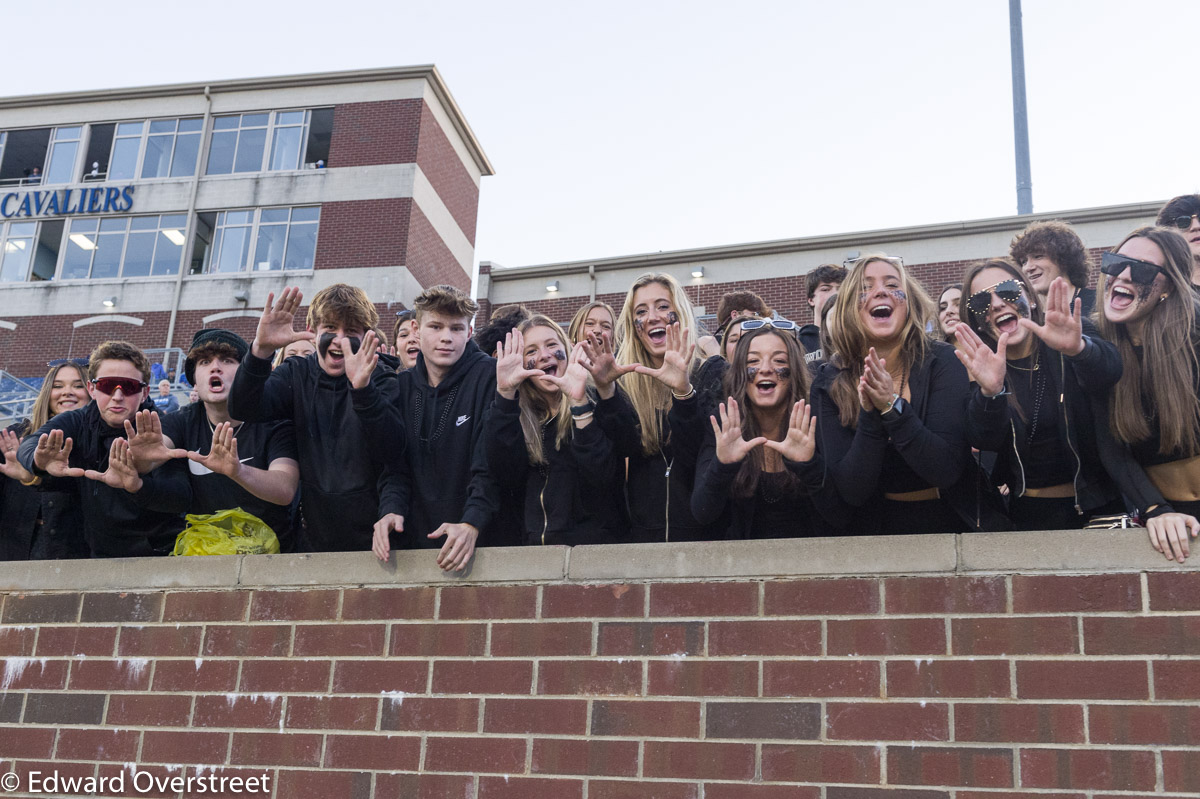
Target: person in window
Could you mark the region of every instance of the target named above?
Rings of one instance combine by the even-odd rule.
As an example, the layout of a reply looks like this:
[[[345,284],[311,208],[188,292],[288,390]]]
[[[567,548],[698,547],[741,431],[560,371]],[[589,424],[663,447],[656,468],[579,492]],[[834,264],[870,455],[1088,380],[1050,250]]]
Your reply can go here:
[[[395,355],[400,361],[399,371],[403,371],[414,367],[420,351],[415,314],[413,310],[406,310],[398,313],[393,332],[393,339],[395,350]]]
[[[388,561],[391,548],[440,548],[435,561],[445,571],[464,571],[478,545],[496,545],[490,527],[499,503],[499,491],[487,465],[483,439],[488,409],[495,391],[495,364],[471,339],[471,324],[479,306],[454,286],[443,285],[427,288],[414,301],[421,351],[414,368],[400,373],[392,402],[403,414],[404,444],[396,449],[402,453],[405,477],[402,494],[389,506],[387,515],[376,525],[371,549],[381,561]]]
[[[1180,195],[1167,202],[1159,212],[1156,221],[1156,225],[1177,229],[1187,241],[1193,259],[1190,282],[1200,290],[1200,194]]]
[[[20,442],[60,413],[85,407],[90,400],[83,371],[87,366],[67,360],[52,367],[45,377],[29,418],[13,424],[0,433],[0,473],[9,479],[0,479],[0,560],[31,560],[87,557],[89,552],[83,533],[83,521],[77,496],[69,487],[56,490],[40,486],[38,478],[22,466],[17,457]]]
[[[1153,547],[1169,559],[1183,561],[1189,553],[1189,539],[1200,533],[1200,365],[1200,305],[1191,286],[1193,258],[1187,242],[1176,230],[1144,226],[1131,232],[1113,252],[1103,254],[1099,288],[1103,308],[1097,323],[1100,333],[1114,343],[1125,366],[1120,378],[1097,413],[1097,420],[1107,419],[1108,425],[1097,425],[1104,464],[1142,515]]]
[[[377,310],[360,288],[337,283],[319,291],[309,306],[305,332],[294,331],[294,317],[303,297],[299,289],[285,288],[278,301],[270,294],[257,328],[255,339],[235,374],[227,405],[230,417],[247,422],[292,421],[295,426],[299,460],[304,533],[297,547],[305,551],[360,551],[368,548],[375,525],[386,515],[387,498],[400,492],[400,474],[387,466],[403,447],[403,420],[394,403],[397,364],[390,356],[377,354],[374,327],[378,320]],[[316,357],[289,357],[272,372],[271,360],[276,350],[300,338],[316,342]]]
[[[88,376],[92,401],[84,407],[59,413],[22,441],[17,456],[23,467],[50,488],[74,491],[83,517],[83,531],[92,557],[131,557],[170,553],[190,499],[185,467],[178,461],[170,461],[144,476],[138,473],[126,434],[139,410],[153,411],[149,398],[150,363],[137,347],[122,341],[108,341],[98,346],[89,357]]]
[[[712,364],[725,362],[717,356],[702,366],[696,354],[695,336],[696,326],[690,302],[675,278],[661,272],[639,276],[630,289],[618,320],[618,344],[615,357],[605,338],[585,346],[599,398],[594,417],[615,444],[619,455],[629,459],[624,488],[634,542],[712,540],[723,536],[728,526],[726,519],[704,524],[692,515],[690,498],[693,486],[695,464],[707,414],[700,395],[717,393],[721,374]],[[614,390],[619,378],[622,391]]]
[[[936,338],[951,344],[956,344],[956,334],[955,330],[960,320],[960,305],[963,285],[959,282],[944,287],[938,298],[937,305],[937,319]]]
[[[835,523],[845,522],[845,514],[836,512],[841,503],[831,483],[826,484],[823,464],[817,453],[815,423],[808,405],[808,370],[803,351],[793,331],[777,331],[770,320],[736,320],[743,331],[722,384],[728,400],[718,405],[718,415],[712,416],[697,462],[697,478],[691,498],[692,512],[701,523],[724,517],[731,519],[730,538],[806,537],[833,533]]]
[[[568,337],[573,344],[578,344],[585,340],[589,334],[606,334],[611,341],[615,334],[616,322],[616,314],[613,308],[605,302],[593,301],[580,308],[574,316],[568,328]]]
[[[571,347],[558,324],[538,313],[510,332],[498,349],[495,368],[497,381],[485,437],[488,466],[500,486],[523,494],[523,543],[530,544],[595,544],[620,542],[626,535],[621,510],[621,490],[624,465],[600,425],[593,423],[596,395],[588,391],[588,372],[582,361],[587,357],[581,344]]]
[[[35,167],[27,171],[23,182],[27,185],[37,185],[41,183],[41,174],[40,167]]]
[[[159,414],[165,414],[172,413],[179,410],[180,406],[178,401],[171,393],[171,384],[169,380],[165,379],[158,382],[158,394],[152,399]]]
[[[1120,377],[1123,365],[1115,347],[1100,337],[1094,325],[1082,316],[1082,299],[1070,300],[1074,288],[1061,277],[1051,282],[1045,307],[1019,268],[1007,259],[992,259],[971,264],[963,281],[968,293],[960,306],[965,323],[958,325],[959,357],[973,381],[966,416],[967,441],[976,448],[997,453],[992,480],[1010,487],[1008,510],[1016,530],[1081,528],[1090,516],[1124,512],[1120,493],[1102,465],[1093,431],[1092,394],[1106,393]]]
[[[968,387],[967,374],[950,345],[930,339],[924,332],[933,307],[921,286],[906,272],[900,259],[878,254],[856,260],[838,294],[832,337],[835,354],[821,369],[812,389],[820,448],[840,497],[850,505],[861,509],[852,527],[859,532],[886,534],[956,532],[1003,525],[990,508],[984,509],[976,500],[984,477],[975,470],[966,441],[963,416]]]
[[[1072,299],[1082,299],[1083,316],[1091,316],[1096,300],[1096,290],[1087,288],[1090,266],[1088,252],[1080,237],[1069,224],[1056,220],[1031,223],[1010,244],[1010,257],[1022,270],[1036,292],[1039,302],[1045,307],[1050,285],[1060,276],[1072,286]]]

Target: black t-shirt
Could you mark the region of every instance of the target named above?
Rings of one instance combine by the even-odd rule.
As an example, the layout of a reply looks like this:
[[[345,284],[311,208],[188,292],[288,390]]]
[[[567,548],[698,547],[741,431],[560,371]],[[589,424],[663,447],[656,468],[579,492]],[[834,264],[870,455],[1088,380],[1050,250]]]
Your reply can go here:
[[[1026,436],[1029,456],[1023,464],[1026,488],[1042,488],[1073,482],[1076,468],[1075,460],[1068,448],[1065,437],[1060,436],[1060,405],[1046,365],[1039,360],[1024,358],[1009,361],[1009,385],[1027,419],[1022,434]]]
[[[199,463],[189,460],[187,465],[192,493],[191,514],[207,514],[238,507],[264,520],[278,536],[282,552],[294,550],[291,505],[276,505],[255,496],[229,478],[212,472]],[[272,461],[282,458],[298,460],[294,429],[290,420],[235,424],[239,460],[252,467],[266,470]],[[176,413],[162,416],[163,432],[175,445],[204,455],[210,452],[213,432],[202,402],[196,402]]]

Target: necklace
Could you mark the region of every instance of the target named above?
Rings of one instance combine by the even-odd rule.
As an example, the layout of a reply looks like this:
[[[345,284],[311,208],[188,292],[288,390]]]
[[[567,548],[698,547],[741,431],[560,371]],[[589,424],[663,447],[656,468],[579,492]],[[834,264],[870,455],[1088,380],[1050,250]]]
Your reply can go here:
[[[1027,443],[1031,445],[1036,436],[1046,383],[1046,373],[1040,372],[1040,348],[1038,348],[1032,368],[1024,371],[1030,372],[1030,386],[1034,396],[1034,405],[1027,437]],[[1036,379],[1032,373],[1037,372]]]
[[[215,427],[211,421],[205,413],[205,419],[211,434],[215,434]],[[239,422],[233,430],[233,436],[235,439],[237,435],[241,428],[244,424],[244,422]]]

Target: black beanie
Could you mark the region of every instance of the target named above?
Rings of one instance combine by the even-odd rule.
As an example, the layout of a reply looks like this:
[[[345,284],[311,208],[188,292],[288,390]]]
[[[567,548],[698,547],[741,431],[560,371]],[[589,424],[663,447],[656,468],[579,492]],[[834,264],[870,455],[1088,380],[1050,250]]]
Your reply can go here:
[[[189,384],[195,385],[194,373],[195,369],[195,360],[192,354],[197,348],[210,344],[220,344],[229,346],[236,351],[239,362],[244,358],[250,347],[245,340],[231,331],[220,329],[203,329],[194,334],[184,366],[185,375]]]

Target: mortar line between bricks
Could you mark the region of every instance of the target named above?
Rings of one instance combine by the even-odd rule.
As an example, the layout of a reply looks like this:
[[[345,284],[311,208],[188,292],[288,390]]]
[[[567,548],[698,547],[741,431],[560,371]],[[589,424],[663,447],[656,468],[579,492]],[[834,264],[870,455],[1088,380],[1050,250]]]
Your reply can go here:
[[[1148,573],[1144,571],[1140,573],[1140,585],[1142,604],[1142,613],[1150,613],[1150,595],[1148,583]]]
[[[1154,751],[1155,762],[1156,782],[1156,792],[1163,792],[1165,784],[1164,772],[1161,748]]]

